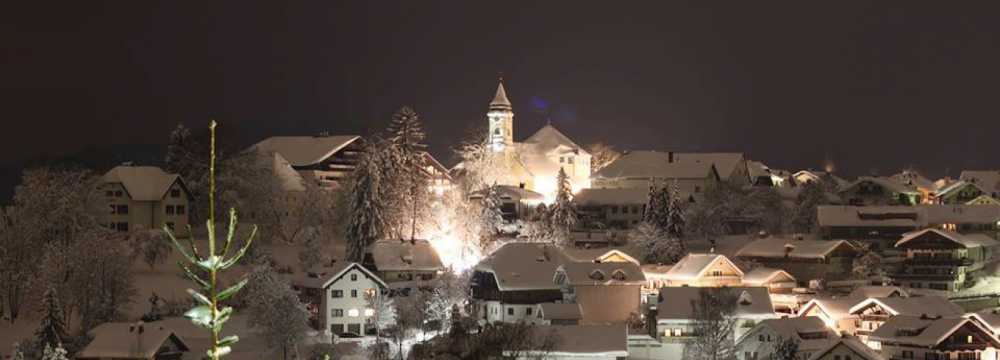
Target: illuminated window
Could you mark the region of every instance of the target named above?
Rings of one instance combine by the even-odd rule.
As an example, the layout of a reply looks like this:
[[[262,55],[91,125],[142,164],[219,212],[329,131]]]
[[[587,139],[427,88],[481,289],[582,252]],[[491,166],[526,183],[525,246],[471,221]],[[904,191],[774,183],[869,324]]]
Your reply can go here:
[[[674,329],[673,330],[674,336],[678,337],[681,336],[682,336],[682,329],[678,328]]]
[[[350,309],[348,312],[348,316],[353,317],[357,317],[361,314],[360,313],[358,309]]]
[[[374,316],[374,310],[372,309],[365,309],[364,313],[366,317]]]
[[[968,335],[967,338],[967,343],[970,343],[970,345],[973,341],[973,337],[972,335]]]

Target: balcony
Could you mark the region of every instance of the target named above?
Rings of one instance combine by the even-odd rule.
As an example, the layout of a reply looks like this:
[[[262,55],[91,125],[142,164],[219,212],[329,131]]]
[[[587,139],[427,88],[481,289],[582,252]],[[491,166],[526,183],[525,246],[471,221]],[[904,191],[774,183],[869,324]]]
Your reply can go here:
[[[900,279],[913,279],[932,280],[949,281],[953,281],[957,279],[958,274],[923,274],[901,273],[897,273],[892,275],[893,278]]]
[[[927,265],[950,266],[970,266],[974,263],[971,259],[965,258],[958,259],[949,257],[948,258],[922,257],[914,257],[912,258],[908,258],[904,260],[904,264],[909,265]]]

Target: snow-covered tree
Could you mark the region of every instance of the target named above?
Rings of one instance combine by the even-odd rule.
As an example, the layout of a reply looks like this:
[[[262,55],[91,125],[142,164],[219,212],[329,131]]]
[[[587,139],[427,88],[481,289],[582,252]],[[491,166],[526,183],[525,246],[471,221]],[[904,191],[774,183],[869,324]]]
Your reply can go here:
[[[26,360],[24,352],[21,348],[21,347],[20,343],[15,342],[12,346],[12,348],[10,358],[12,360]]]
[[[248,310],[248,323],[251,327],[259,330],[271,348],[282,348],[283,358],[287,359],[289,349],[297,349],[296,344],[303,339],[308,328],[309,313],[289,284],[281,278],[279,274],[269,266],[256,266],[248,276],[245,299]]]
[[[87,331],[104,322],[122,320],[129,307],[136,291],[130,257],[133,250],[126,247],[126,242],[119,236],[110,236],[103,229],[83,238],[65,251],[50,249],[46,267],[50,273],[46,274],[47,281],[56,281],[62,279],[60,291],[65,291],[64,298],[70,301],[66,304],[79,315],[81,329]]]
[[[424,169],[427,145],[423,143],[426,137],[419,119],[419,115],[411,107],[403,107],[393,114],[387,133],[388,142],[395,150],[394,162],[389,164],[393,169],[393,175],[388,180],[394,184],[389,188],[398,193],[398,203],[402,212],[402,218],[398,219],[405,229],[401,234],[406,234],[412,239],[416,237],[418,225],[422,220],[426,220],[429,208],[428,177]]]
[[[305,240],[303,246],[299,251],[298,256],[302,269],[310,269],[320,264],[322,260],[321,238],[318,230],[314,228],[309,230],[304,234]]]
[[[808,182],[801,186],[800,192],[796,200],[796,208],[791,223],[794,230],[801,233],[810,233],[816,230],[818,222],[817,213],[817,209],[819,205],[823,205],[828,203],[825,192],[823,190],[821,185],[815,182]]]
[[[477,132],[463,142],[454,150],[461,162],[455,167],[454,171],[458,186],[463,193],[470,194],[494,184],[514,184],[514,178],[511,170],[519,160],[519,154],[510,151],[504,152],[497,152],[491,147],[486,138],[487,130],[482,128],[481,132]]]
[[[44,313],[38,328],[35,333],[38,344],[45,344],[47,348],[50,345],[61,345],[68,336],[63,310],[54,287],[49,286],[44,295],[43,299]]]
[[[346,230],[347,248],[347,260],[358,262],[363,260],[365,250],[367,246],[387,235],[388,226],[386,196],[387,189],[383,189],[383,158],[382,149],[374,142],[367,142],[353,174],[352,189],[350,203],[350,219]]]
[[[553,227],[568,234],[571,227],[575,225],[578,220],[576,211],[572,199],[572,189],[567,175],[562,167],[557,176],[557,185],[555,201],[550,210],[551,218]]]
[[[706,360],[723,360],[732,359],[735,355],[735,349],[734,332],[737,321],[734,316],[739,296],[731,290],[726,288],[700,288],[697,301],[692,302],[693,316],[695,321],[693,325],[693,331],[696,336],[685,345],[685,359]]]
[[[494,184],[487,187],[483,190],[483,195],[479,206],[478,223],[480,246],[482,249],[490,246],[500,233],[501,228],[504,223],[501,207],[501,200],[498,186]]]
[[[855,246],[859,248],[860,255],[853,260],[852,265],[852,274],[859,279],[867,279],[872,276],[883,276],[885,273],[882,257],[878,253],[871,249],[870,245],[862,243],[855,244]]]
[[[67,352],[60,343],[53,347],[46,343],[44,350],[41,360],[69,360],[67,356]]]
[[[639,249],[643,258],[643,263],[649,263],[670,264],[674,263],[685,255],[683,248],[679,239],[671,236],[650,223],[643,222],[629,233],[629,237],[631,244]]]
[[[394,298],[393,301],[395,308],[395,324],[386,329],[385,334],[390,338],[397,348],[396,354],[401,359],[405,359],[406,355],[403,348],[403,344],[412,334],[422,329],[427,319],[426,309],[430,294],[422,290],[415,290],[410,292],[407,296],[399,296]]]
[[[642,216],[642,221],[651,224],[656,225],[657,214],[659,209],[658,206],[658,190],[656,187],[656,183],[654,178],[650,178],[646,204],[645,204]]]
[[[595,173],[605,167],[619,158],[622,154],[615,150],[613,146],[600,142],[589,145],[587,149],[591,156],[591,173]]]
[[[388,355],[386,349],[383,345],[383,339],[390,331],[395,324],[396,314],[395,306],[392,298],[379,290],[379,292],[371,293],[365,293],[365,299],[369,308],[374,309],[374,317],[372,320],[372,324],[375,330],[375,339],[373,348],[369,350],[368,358],[380,360],[388,359]]]
[[[130,242],[135,252],[133,255],[140,257],[149,266],[151,270],[155,268],[155,265],[165,262],[168,257],[172,252],[173,249],[165,239],[162,231],[153,229],[139,229],[130,233]]]
[[[799,343],[796,339],[788,337],[779,337],[773,348],[774,352],[774,360],[798,360]]]
[[[666,214],[667,222],[665,230],[669,236],[679,239],[682,239],[684,235],[684,230],[686,223],[682,201],[677,181],[675,179],[667,189],[667,205]]]
[[[469,283],[469,273],[457,274],[453,270],[449,270],[444,272],[434,279],[430,285],[433,290],[428,302],[426,310],[427,321],[438,326],[436,330],[440,332],[448,331],[451,322],[452,308],[457,305],[463,305],[467,299],[470,292]]]

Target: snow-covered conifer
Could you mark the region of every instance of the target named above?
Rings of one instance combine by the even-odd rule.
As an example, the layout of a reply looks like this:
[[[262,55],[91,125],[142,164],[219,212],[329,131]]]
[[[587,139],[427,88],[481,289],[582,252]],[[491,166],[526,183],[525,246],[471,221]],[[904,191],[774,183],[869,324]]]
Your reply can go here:
[[[555,229],[568,233],[571,227],[575,225],[578,220],[576,212],[572,202],[572,189],[567,175],[561,167],[557,177],[557,185],[555,201],[550,210],[552,224]]]
[[[67,334],[64,314],[58,297],[55,288],[51,286],[44,292],[43,299],[44,313],[39,326],[35,334],[39,344],[52,345],[61,345],[64,340],[67,339]]]
[[[374,142],[368,142],[353,174],[353,188],[351,192],[350,207],[350,220],[346,229],[347,247],[347,261],[362,262],[366,247],[386,234],[387,223],[382,174],[382,159],[379,146]]]

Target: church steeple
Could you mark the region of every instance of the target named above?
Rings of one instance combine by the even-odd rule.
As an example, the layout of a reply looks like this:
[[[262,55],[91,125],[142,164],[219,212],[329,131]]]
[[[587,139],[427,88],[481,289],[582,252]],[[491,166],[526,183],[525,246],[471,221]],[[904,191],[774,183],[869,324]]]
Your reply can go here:
[[[507,96],[503,83],[503,79],[501,76],[494,98],[490,103],[487,115],[489,123],[489,132],[488,137],[490,146],[496,151],[506,151],[513,148],[513,115],[512,106]]]

